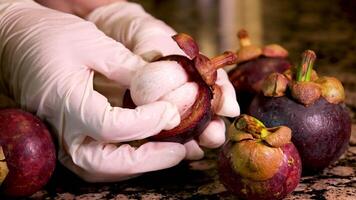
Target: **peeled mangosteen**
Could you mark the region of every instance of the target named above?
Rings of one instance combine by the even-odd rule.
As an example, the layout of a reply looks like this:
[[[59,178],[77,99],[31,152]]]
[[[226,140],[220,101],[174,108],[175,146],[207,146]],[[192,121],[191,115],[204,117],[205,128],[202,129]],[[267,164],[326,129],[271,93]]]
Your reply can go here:
[[[248,107],[252,100],[261,90],[262,83],[265,78],[270,74],[274,72],[281,72],[281,73],[290,68],[291,64],[287,57],[289,52],[279,45],[275,44],[266,45],[265,47],[261,48],[251,44],[248,34],[246,30],[241,30],[238,32],[238,36],[240,44],[240,49],[237,53],[238,57],[238,63],[235,68],[229,71],[228,75],[230,80],[235,88],[237,99],[239,103],[243,113],[245,113]]]
[[[160,58],[157,61],[167,60],[176,62],[181,65],[188,75],[189,81],[196,82],[199,88],[196,100],[189,110],[189,114],[185,115],[178,126],[170,130],[164,130],[149,139],[153,140],[185,143],[202,133],[212,118],[216,109],[220,102],[221,92],[220,86],[215,84],[217,77],[217,69],[229,65],[236,63],[237,57],[235,53],[231,52],[225,52],[221,55],[210,59],[207,57],[199,53],[199,49],[198,45],[193,38],[186,34],[181,33],[173,36],[173,38],[181,49],[183,50],[188,57],[180,55],[171,55]],[[127,90],[124,96],[123,107],[130,108],[135,108],[136,106],[131,97],[129,89]]]
[[[218,169],[220,180],[227,189],[229,191],[242,199],[253,200],[277,200],[282,199],[294,190],[300,181],[301,173],[301,161],[297,150],[291,141],[292,132],[288,127],[282,126],[270,128],[266,128],[259,120],[251,116],[245,115],[240,115],[231,125],[228,132],[228,140],[223,146],[220,152],[218,162]]]
[[[332,77],[318,77],[317,73],[313,70],[313,64],[316,57],[313,51],[308,50],[303,53],[303,59],[301,65],[282,74],[276,73],[269,76],[264,83],[263,89],[263,93],[255,97],[250,106],[248,112],[251,115],[259,119],[268,126],[289,126],[292,130],[292,140],[299,152],[302,160],[304,174],[312,174],[322,170],[339,158],[346,149],[351,135],[351,119],[344,103],[345,94],[341,82]]]
[[[19,109],[5,109],[0,111],[0,187],[2,195],[13,197],[22,197],[31,195],[42,188],[49,180],[55,168],[56,158],[56,151],[50,133],[44,124],[35,116]]]

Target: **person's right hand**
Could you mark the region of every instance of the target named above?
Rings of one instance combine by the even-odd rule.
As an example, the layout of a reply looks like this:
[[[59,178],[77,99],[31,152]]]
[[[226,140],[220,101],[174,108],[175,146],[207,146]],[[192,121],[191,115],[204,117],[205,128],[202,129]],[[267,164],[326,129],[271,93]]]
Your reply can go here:
[[[186,150],[183,144],[163,142],[148,142],[137,148],[122,143],[149,137],[158,133],[164,129],[170,129],[180,124],[180,117],[177,107],[169,102],[159,101],[144,105],[132,110],[111,106],[105,97],[93,89],[93,82],[94,70],[102,74],[124,88],[129,88],[131,78],[136,70],[145,66],[150,65],[127,49],[121,44],[109,38],[96,28],[94,24],[72,15],[66,14],[43,7],[32,1],[1,1],[0,10],[0,89],[15,100],[23,109],[35,113],[52,126],[59,143],[59,160],[68,168],[87,181],[116,181],[129,178],[145,172],[171,167],[179,163],[186,155]],[[154,65],[176,66],[178,63],[165,61]]]

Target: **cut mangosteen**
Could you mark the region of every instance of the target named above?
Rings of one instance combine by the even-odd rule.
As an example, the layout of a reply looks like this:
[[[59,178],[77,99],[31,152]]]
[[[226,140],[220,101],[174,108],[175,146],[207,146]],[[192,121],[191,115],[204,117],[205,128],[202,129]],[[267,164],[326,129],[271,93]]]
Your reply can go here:
[[[229,65],[236,63],[237,57],[235,53],[231,52],[226,52],[219,56],[210,59],[199,53],[199,49],[197,43],[187,34],[182,33],[172,36],[178,45],[189,57],[178,55],[171,55],[160,58],[157,60],[160,61],[164,60],[175,61],[181,65],[188,75],[190,81],[197,83],[198,87],[198,94],[194,103],[189,110],[189,114],[183,118],[178,126],[170,130],[164,130],[149,139],[153,140],[184,143],[201,134],[211,120],[217,106],[220,102],[221,90],[218,85],[214,84],[217,78],[217,69]],[[124,94],[123,106],[129,108],[135,108],[136,106],[132,100],[129,90]]]

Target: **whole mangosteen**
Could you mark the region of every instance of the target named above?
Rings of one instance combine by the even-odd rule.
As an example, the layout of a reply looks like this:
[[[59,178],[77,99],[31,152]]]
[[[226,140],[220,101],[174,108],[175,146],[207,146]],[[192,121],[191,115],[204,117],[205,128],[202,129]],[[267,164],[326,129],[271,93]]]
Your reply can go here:
[[[241,115],[231,125],[228,132],[228,140],[224,145],[219,155],[218,164],[218,169],[220,180],[227,189],[227,190],[236,195],[240,198],[250,200],[277,200],[282,199],[294,190],[300,181],[301,173],[301,161],[297,150],[291,141],[292,132],[288,127],[282,126],[271,128],[266,128],[262,123],[252,116],[245,115]]]
[[[281,46],[277,44],[273,44],[267,45],[261,48],[252,44],[246,30],[242,29],[238,33],[240,48],[237,52],[238,59],[236,67],[229,71],[228,75],[230,80],[235,88],[236,94],[237,99],[241,107],[243,113],[245,113],[252,100],[261,90],[262,83],[265,78],[270,74],[274,72],[281,72],[281,73],[290,68],[291,64],[287,57],[288,57],[288,51]]]
[[[40,120],[40,119],[30,113],[17,109],[4,109],[0,111],[0,177],[1,193],[6,196],[15,197],[22,197],[31,195],[42,188],[49,180],[55,168],[56,160],[56,151],[50,134],[47,128]]]
[[[302,160],[304,174],[312,174],[322,170],[338,159],[347,148],[351,133],[351,119],[344,103],[345,96],[343,87],[340,81],[332,77],[318,77],[317,73],[313,70],[313,64],[316,58],[315,52],[308,50],[303,53],[303,59],[301,64],[296,68],[287,71],[283,74],[275,73],[270,75],[263,84],[263,93],[255,97],[249,108],[248,113],[253,116],[259,119],[268,126],[289,126],[292,130],[292,140],[299,152]]]

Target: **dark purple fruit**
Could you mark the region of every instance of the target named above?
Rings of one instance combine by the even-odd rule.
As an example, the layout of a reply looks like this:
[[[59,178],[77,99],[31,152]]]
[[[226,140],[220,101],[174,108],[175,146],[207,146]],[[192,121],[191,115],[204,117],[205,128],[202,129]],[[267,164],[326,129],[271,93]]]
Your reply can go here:
[[[281,73],[290,68],[291,65],[289,61],[284,58],[270,58],[261,56],[252,60],[242,63],[237,65],[235,69],[232,70],[228,73],[230,81],[231,81],[235,89],[237,99],[242,109],[247,108],[255,96],[261,92],[262,83],[266,77],[270,74],[274,72],[279,72]]]
[[[245,113],[247,108],[251,102],[255,95],[259,94],[261,90],[262,83],[266,77],[270,74],[274,72],[283,72],[290,68],[291,64],[287,58],[288,52],[280,46],[275,44],[268,45],[263,48],[258,47],[251,44],[248,34],[245,30],[240,30],[238,34],[239,39],[240,43],[240,49],[237,53],[238,57],[238,62],[237,66],[228,73],[230,81],[231,81],[234,87],[236,92],[236,96],[241,108],[243,113]]]
[[[323,98],[318,99],[317,101],[307,107],[297,102],[288,96],[278,97],[265,97],[259,94],[253,101],[250,106],[248,113],[253,116],[259,119],[268,126],[279,126],[283,125],[291,128],[293,132],[292,136],[292,140],[298,149],[303,163],[303,173],[310,174],[322,170],[338,159],[347,147],[351,132],[351,123],[349,115],[345,105],[341,104],[332,104],[328,102]]]
[[[300,181],[301,171],[301,161],[297,150],[290,140],[291,136],[291,130],[287,127],[283,127],[267,128],[255,118],[245,115],[241,115],[231,126],[229,132],[229,139],[224,145],[219,155],[218,164],[218,168],[220,180],[227,189],[227,190],[236,195],[239,199],[256,200],[275,200],[282,199],[294,190]]]
[[[248,110],[249,114],[259,119],[268,126],[289,126],[292,130],[292,140],[299,152],[302,160],[304,174],[311,174],[319,171],[325,168],[337,160],[346,149],[351,135],[351,120],[348,112],[343,102],[345,97],[342,85],[337,79],[330,77],[317,77],[316,73],[312,71],[313,63],[316,58],[314,52],[309,50],[304,52],[302,64],[296,69],[296,73],[289,77],[289,87],[284,90],[284,96],[276,96],[271,92],[264,91],[265,94],[270,94],[268,98],[261,93],[253,100]],[[270,81],[265,88],[275,88],[279,83]]]
[[[1,186],[1,191],[4,195],[14,197],[21,197],[30,195],[41,189],[49,180],[55,168],[56,158],[56,151],[50,134],[46,127],[38,118],[31,114],[18,109],[5,109],[0,111],[0,145],[2,149],[2,153],[0,150],[0,173],[2,178],[5,178]]]

